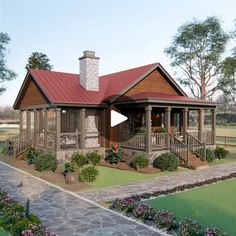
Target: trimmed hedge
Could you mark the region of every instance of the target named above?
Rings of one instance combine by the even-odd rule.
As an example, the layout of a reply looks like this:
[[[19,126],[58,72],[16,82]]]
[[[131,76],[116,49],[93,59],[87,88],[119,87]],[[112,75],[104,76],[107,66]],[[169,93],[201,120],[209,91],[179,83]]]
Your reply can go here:
[[[99,155],[95,150],[94,152],[90,152],[86,154],[87,161],[91,164],[95,166],[99,163],[101,159],[101,155]]]
[[[90,167],[83,168],[80,173],[78,179],[81,182],[94,182],[96,179],[99,173],[97,169],[93,166],[88,166]]]
[[[164,153],[156,158],[153,163],[153,167],[158,168],[162,171],[166,171],[165,170],[169,171],[173,171],[178,169],[179,163],[179,158],[173,153]]]
[[[136,169],[140,168],[144,168],[148,166],[149,161],[146,157],[142,156],[136,156],[132,162],[132,164]]]
[[[57,161],[56,156],[50,153],[42,153],[35,159],[33,163],[35,167],[36,170],[41,172],[44,171],[55,171],[57,167]]]
[[[77,152],[73,154],[71,158],[71,162],[75,163],[77,166],[79,168],[87,164],[88,162],[88,161],[86,157],[83,153],[79,153]]]

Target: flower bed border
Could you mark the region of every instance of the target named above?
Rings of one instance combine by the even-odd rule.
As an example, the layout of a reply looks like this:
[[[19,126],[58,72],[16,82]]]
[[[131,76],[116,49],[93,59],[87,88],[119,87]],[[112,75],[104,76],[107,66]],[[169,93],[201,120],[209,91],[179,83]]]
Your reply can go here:
[[[134,219],[139,220],[148,225],[154,226],[154,227],[166,230],[168,232],[174,233],[180,236],[183,231],[179,232],[181,230],[194,230],[187,227],[191,224],[195,227],[196,235],[217,236],[221,236],[228,235],[222,232],[217,228],[209,228],[201,229],[200,225],[193,219],[186,218],[177,223],[173,213],[165,210],[158,211],[146,204],[142,202],[142,200],[169,194],[199,187],[229,179],[236,178],[236,173],[232,173],[226,176],[216,177],[207,180],[201,181],[191,184],[185,184],[171,188],[171,189],[157,191],[150,193],[145,193],[121,199],[118,198],[112,201],[109,201],[109,208]],[[164,212],[164,217],[166,214],[169,218],[163,218],[158,222],[155,216]],[[167,220],[172,220],[168,223],[172,222],[169,228],[164,224],[169,221]],[[184,235],[190,235],[189,233]],[[151,220],[149,220],[151,216]]]

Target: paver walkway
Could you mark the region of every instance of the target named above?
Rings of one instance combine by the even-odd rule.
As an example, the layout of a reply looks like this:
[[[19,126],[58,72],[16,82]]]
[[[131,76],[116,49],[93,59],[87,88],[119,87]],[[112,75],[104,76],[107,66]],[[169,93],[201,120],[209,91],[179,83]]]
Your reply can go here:
[[[91,190],[86,192],[78,193],[80,195],[86,197],[86,198],[99,203],[105,200],[109,200],[117,198],[121,198],[128,197],[135,194],[149,193],[157,191],[171,189],[178,186],[185,184],[191,184],[213,178],[218,177],[226,176],[232,173],[236,173],[236,163],[229,163],[225,164],[219,165],[213,167],[191,171],[173,174],[168,176],[157,177],[152,179],[143,181],[141,182],[118,186],[109,187],[96,190]]]
[[[27,197],[31,198],[30,205],[31,211],[39,216],[43,222],[49,229],[57,232],[59,236],[112,236],[156,236],[161,235],[158,231],[121,216],[119,214],[112,212],[82,198],[63,191],[27,174],[6,165],[0,162],[0,188],[8,192],[13,198],[22,203],[26,202]],[[23,185],[22,187],[17,187],[20,181],[22,181]]]

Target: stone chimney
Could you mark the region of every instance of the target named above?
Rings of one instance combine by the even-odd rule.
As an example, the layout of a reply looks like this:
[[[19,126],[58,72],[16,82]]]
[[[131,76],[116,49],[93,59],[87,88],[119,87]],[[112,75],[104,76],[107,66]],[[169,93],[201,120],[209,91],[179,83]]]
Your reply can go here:
[[[80,83],[86,90],[91,91],[98,91],[99,89],[99,76],[98,78],[99,72],[99,57],[96,57],[94,51],[84,51],[83,54],[83,56],[79,58],[80,64]]]

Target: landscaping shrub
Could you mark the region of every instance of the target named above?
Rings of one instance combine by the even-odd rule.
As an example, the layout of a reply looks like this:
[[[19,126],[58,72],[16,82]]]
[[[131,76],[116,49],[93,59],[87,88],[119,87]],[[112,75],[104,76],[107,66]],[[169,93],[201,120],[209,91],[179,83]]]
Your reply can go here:
[[[33,163],[36,159],[40,153],[40,152],[30,147],[27,149],[26,150],[23,155],[24,155],[24,159],[26,160],[28,164],[33,164]]]
[[[34,164],[36,170],[41,172],[44,171],[55,171],[57,167],[57,161],[56,156],[50,153],[42,153],[36,158],[33,164]]]
[[[87,152],[86,157],[89,163],[95,166],[99,163],[101,159],[101,155],[100,155],[95,151],[93,152],[88,153]]]
[[[79,181],[82,182],[93,182],[95,181],[97,177],[99,172],[98,171],[94,166],[90,166],[88,167],[87,167],[81,170],[80,174],[79,175]]]
[[[220,229],[216,228],[206,228],[204,231],[204,235],[207,236],[223,236],[226,235],[224,236],[228,235],[225,233],[221,233]]]
[[[208,163],[212,163],[210,162],[214,161],[215,157],[214,152],[212,149],[208,148],[206,148],[206,159]]]
[[[176,226],[176,218],[175,218],[173,213],[166,210],[162,210],[158,211],[154,217],[154,219],[153,219],[155,223],[155,225],[159,228],[164,228],[168,230],[170,230]]]
[[[217,146],[214,151],[215,157],[215,158],[219,159],[223,159],[226,158],[227,154],[228,156],[229,151],[222,147],[218,146]]]
[[[116,164],[122,160],[122,153],[121,149],[117,148],[116,148],[112,146],[106,158],[104,159],[107,161],[112,164],[116,163]]]
[[[200,235],[201,229],[200,225],[196,222],[198,221],[188,218],[187,218],[183,219],[183,220],[179,222],[177,231],[177,235],[182,236],[191,236]]]
[[[78,168],[79,166],[79,168],[87,164],[88,162],[87,158],[86,157],[83,153],[79,153],[77,152],[73,154],[71,158],[71,161],[77,165]]]
[[[160,169],[162,171],[169,170],[167,171],[172,171],[177,170],[177,169],[179,165],[179,159],[175,154],[171,153],[164,153],[156,158],[153,163],[153,166]]]
[[[141,219],[145,221],[148,221],[153,220],[154,214],[155,216],[155,211],[151,206],[144,204],[137,204],[134,208],[132,214],[135,218]]]
[[[142,156],[137,156],[137,158],[136,156],[132,162],[133,166],[137,169],[140,168],[144,168],[148,166],[149,161],[146,157]]]
[[[132,212],[134,208],[137,204],[135,200],[132,198],[125,198],[123,199],[116,199],[113,201],[111,206],[110,207],[110,208],[119,212],[126,213]]]
[[[72,162],[68,162],[64,163],[64,173],[66,174],[67,173],[71,173],[75,172],[76,168],[76,164]]]
[[[9,197],[9,195],[5,192],[1,190],[0,191],[0,227],[1,227],[12,234],[10,235],[17,236],[21,235],[28,236],[37,236],[35,235],[44,236],[56,236],[56,234],[52,232],[47,231],[42,225],[40,219],[36,216],[32,214],[29,214],[27,218],[25,215],[25,211],[24,207]]]

